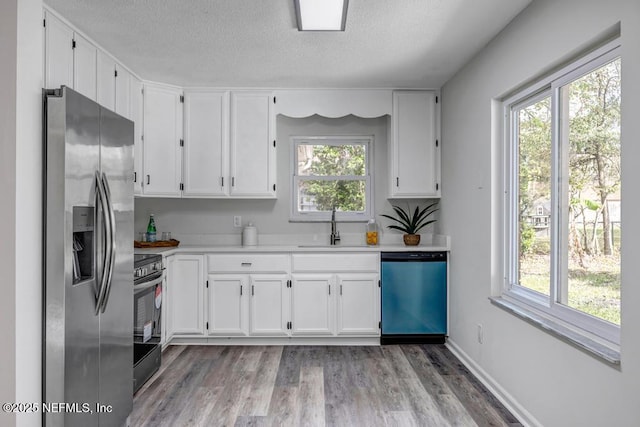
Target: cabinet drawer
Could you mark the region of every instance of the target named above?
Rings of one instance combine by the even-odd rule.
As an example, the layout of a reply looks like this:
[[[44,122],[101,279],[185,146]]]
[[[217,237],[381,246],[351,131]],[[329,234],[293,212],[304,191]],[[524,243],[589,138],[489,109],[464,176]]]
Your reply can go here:
[[[289,270],[289,255],[285,254],[216,254],[214,255],[208,255],[208,269],[209,273],[245,273],[268,272],[274,272],[287,273]]]
[[[329,254],[324,253],[320,254],[292,254],[292,270],[295,272],[330,272],[334,273],[341,272],[379,272],[379,254],[375,253],[359,254],[342,253],[338,254]]]

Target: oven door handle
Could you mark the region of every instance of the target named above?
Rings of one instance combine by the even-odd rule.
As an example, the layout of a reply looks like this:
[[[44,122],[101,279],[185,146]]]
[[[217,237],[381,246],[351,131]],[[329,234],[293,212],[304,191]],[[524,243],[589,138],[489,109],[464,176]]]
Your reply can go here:
[[[163,274],[162,272],[158,272],[158,273],[149,279],[137,284],[134,284],[134,293],[136,294],[157,285],[162,283],[162,278]]]

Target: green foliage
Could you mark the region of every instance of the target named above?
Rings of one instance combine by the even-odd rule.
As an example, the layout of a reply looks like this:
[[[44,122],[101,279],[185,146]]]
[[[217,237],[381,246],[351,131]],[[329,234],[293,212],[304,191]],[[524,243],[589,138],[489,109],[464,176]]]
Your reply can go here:
[[[408,205],[406,210],[398,206],[392,206],[397,216],[393,216],[386,214],[380,215],[394,221],[398,224],[389,225],[388,228],[398,230],[406,234],[416,234],[424,227],[436,221],[435,219],[429,220],[427,219],[438,210],[436,207],[439,202],[434,202],[421,210],[419,206],[416,207],[412,214]]]
[[[575,233],[576,223],[587,224],[588,212],[598,212],[605,230],[609,229],[609,219],[606,201],[619,191],[621,182],[620,167],[620,111],[621,87],[620,60],[617,59],[562,87],[560,99],[563,105],[559,110],[562,115],[561,143],[566,151],[565,161],[569,169],[561,171],[564,178],[568,179],[568,193],[571,210],[569,221],[570,233]],[[526,215],[538,201],[551,199],[552,182],[551,171],[551,128],[552,120],[550,96],[519,109],[517,120],[518,127],[519,201],[520,215]],[[610,254],[610,236],[606,232],[602,237],[604,253]],[[585,238],[580,242],[583,251],[590,251],[591,240]],[[592,234],[598,225],[592,222]]]
[[[346,179],[332,180],[314,179],[303,181],[301,190],[306,194],[314,197],[316,208],[321,211],[331,211],[334,207],[339,211],[352,211],[361,212],[365,210],[365,182],[363,178],[358,179],[353,177],[364,177],[366,173],[366,150],[364,145],[360,144],[350,145],[313,145],[311,162],[299,174],[322,177],[329,176],[344,176]]]
[[[529,224],[525,222],[520,222],[520,253],[525,254],[530,253],[536,240],[535,229]]]

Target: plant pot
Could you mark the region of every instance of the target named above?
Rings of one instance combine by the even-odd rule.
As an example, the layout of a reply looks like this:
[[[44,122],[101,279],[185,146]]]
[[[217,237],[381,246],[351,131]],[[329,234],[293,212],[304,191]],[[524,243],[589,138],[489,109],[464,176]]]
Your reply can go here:
[[[404,233],[403,238],[405,245],[410,246],[417,246],[420,242],[420,234],[405,234]]]

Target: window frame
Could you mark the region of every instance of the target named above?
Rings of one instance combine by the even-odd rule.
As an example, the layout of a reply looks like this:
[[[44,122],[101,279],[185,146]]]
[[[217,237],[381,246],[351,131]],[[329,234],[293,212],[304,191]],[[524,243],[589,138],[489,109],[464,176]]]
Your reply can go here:
[[[373,156],[374,140],[374,135],[351,135],[347,136],[333,135],[314,136],[291,136],[290,164],[291,168],[290,211],[290,222],[327,222],[331,220],[331,211],[298,211],[298,185],[300,181],[309,180],[324,180],[331,181],[340,179],[344,180],[365,181],[365,211],[361,213],[336,211],[336,220],[342,222],[366,222],[373,217],[374,195],[374,187],[373,170],[374,160]],[[315,176],[317,175],[302,176],[298,175],[297,167],[298,145],[352,145],[356,144],[365,145],[365,176],[345,175]]]
[[[503,297],[525,309],[530,309],[559,320],[584,332],[617,345],[620,343],[620,326],[561,304],[562,281],[568,279],[561,271],[561,267],[566,261],[566,255],[562,250],[566,237],[561,234],[567,229],[560,221],[567,212],[563,200],[566,177],[562,175],[563,145],[559,123],[562,118],[560,114],[560,91],[562,87],[622,56],[621,41],[618,37],[565,66],[558,71],[524,88],[502,101],[504,122],[503,149],[503,192],[504,236],[502,260],[504,267]],[[551,169],[550,232],[550,283],[549,296],[541,294],[518,284],[519,246],[519,171],[517,113],[523,108],[538,102],[546,97],[550,97],[551,111]]]

